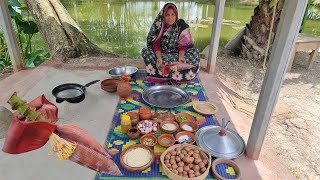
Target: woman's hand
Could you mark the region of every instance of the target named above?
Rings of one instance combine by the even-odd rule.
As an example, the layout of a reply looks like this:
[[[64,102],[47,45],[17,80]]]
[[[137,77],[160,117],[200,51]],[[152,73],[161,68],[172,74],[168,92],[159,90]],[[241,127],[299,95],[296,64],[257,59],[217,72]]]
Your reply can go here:
[[[180,57],[179,55],[179,62],[186,63],[186,60],[184,56],[182,56]]]
[[[157,61],[156,67],[157,66],[159,68],[161,68],[163,66],[163,62],[162,58],[158,58]]]
[[[155,52],[157,59],[156,67],[158,68],[161,68],[163,66],[163,62],[161,54],[161,51],[157,51]]]
[[[180,52],[179,50],[179,56],[178,61],[184,63],[186,63],[186,60],[184,56],[185,54],[185,52],[181,50]]]

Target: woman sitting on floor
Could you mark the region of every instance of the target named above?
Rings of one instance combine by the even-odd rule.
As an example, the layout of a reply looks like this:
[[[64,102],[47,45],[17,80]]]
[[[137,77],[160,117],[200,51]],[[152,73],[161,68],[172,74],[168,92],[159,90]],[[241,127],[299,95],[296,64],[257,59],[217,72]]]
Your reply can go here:
[[[171,3],[167,3],[162,9],[154,21],[148,34],[147,41],[147,47],[142,49],[142,56],[146,65],[147,75],[153,77],[154,79],[163,78],[168,79],[170,74],[168,73],[164,73],[164,65],[176,65],[176,71],[171,74],[171,78],[176,81],[189,81],[193,79],[197,74],[199,70],[200,63],[200,57],[198,49],[194,48],[190,31],[189,26],[183,19],[178,19],[178,13],[177,9],[175,5]]]

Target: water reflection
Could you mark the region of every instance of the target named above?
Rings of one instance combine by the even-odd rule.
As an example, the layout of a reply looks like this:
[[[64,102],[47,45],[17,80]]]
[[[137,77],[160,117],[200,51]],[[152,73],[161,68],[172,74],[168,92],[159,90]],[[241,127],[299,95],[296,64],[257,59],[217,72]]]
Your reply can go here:
[[[62,2],[66,7],[71,15],[89,38],[91,40],[103,49],[133,58],[140,58],[140,51],[146,44],[146,37],[150,27],[155,17],[167,1],[132,1],[110,0],[73,0],[69,1],[65,0]],[[201,50],[205,48],[210,42],[212,23],[214,12],[214,4],[201,4],[194,2],[182,2],[180,1],[175,3],[179,11],[179,17],[187,21],[191,28],[193,38],[197,47]],[[220,40],[220,45],[224,45],[229,40],[250,20],[255,5],[242,5],[238,4],[227,4],[225,8],[223,25]]]
[[[109,0],[110,1],[75,0],[71,1],[62,1],[72,16],[89,38],[100,47],[109,51],[125,55],[132,58],[140,58],[140,51],[146,44],[146,37],[154,18],[167,1],[130,1],[126,2]],[[197,47],[201,50],[210,43],[211,30],[214,10],[214,6],[211,4],[200,4],[193,2],[175,2],[179,11],[179,17],[184,19],[188,22],[192,29],[192,34]],[[243,15],[233,17],[242,22],[239,24],[234,24],[228,28],[228,25],[224,26],[222,30],[221,43],[223,44],[235,34],[239,28],[244,26],[245,22],[249,20],[253,8],[249,6],[244,10],[248,13],[237,12]],[[235,7],[227,7],[226,12],[231,11]],[[226,19],[231,14],[226,14]]]

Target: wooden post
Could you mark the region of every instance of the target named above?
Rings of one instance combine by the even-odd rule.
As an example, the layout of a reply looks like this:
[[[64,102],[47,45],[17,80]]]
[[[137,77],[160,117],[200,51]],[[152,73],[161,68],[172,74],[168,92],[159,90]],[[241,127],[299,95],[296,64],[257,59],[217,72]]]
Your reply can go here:
[[[276,105],[278,96],[285,76],[287,66],[288,66],[291,54],[295,44],[308,0],[289,0],[285,2],[284,7],[282,11],[275,39],[271,53],[270,59],[263,83],[259,98],[250,133],[246,149],[246,153],[248,157],[254,159],[258,159],[263,143],[274,109]]]
[[[210,45],[209,54],[207,65],[207,72],[209,73],[214,72],[215,68],[217,55],[218,51],[220,34],[222,25],[223,17],[224,12],[225,0],[215,0],[215,9],[214,20],[212,30]]]
[[[19,45],[15,35],[15,32],[12,25],[11,18],[9,13],[7,0],[0,0],[0,23],[3,28],[5,40],[6,40],[7,46],[14,71],[15,72],[19,71],[23,68],[22,61],[22,51]]]

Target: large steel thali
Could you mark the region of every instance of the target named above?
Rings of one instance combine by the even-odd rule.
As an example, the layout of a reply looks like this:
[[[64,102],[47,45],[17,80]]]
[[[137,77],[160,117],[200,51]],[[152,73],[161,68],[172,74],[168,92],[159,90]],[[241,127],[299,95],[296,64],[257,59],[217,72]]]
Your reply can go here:
[[[185,104],[189,101],[189,95],[183,90],[177,87],[169,85],[156,85],[158,86],[153,86],[148,88],[143,91],[142,97],[145,102],[151,105],[156,107],[167,108],[173,108],[178,107]]]

